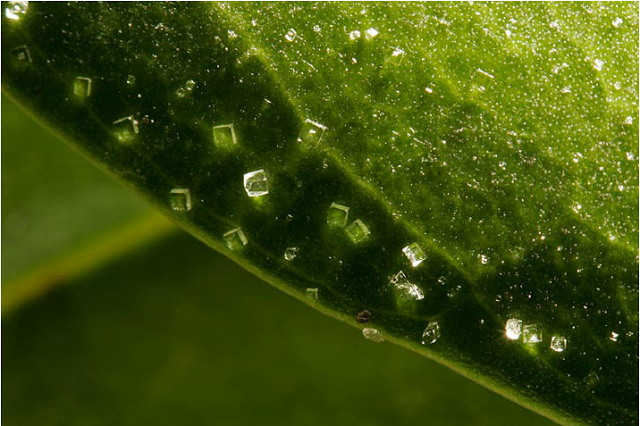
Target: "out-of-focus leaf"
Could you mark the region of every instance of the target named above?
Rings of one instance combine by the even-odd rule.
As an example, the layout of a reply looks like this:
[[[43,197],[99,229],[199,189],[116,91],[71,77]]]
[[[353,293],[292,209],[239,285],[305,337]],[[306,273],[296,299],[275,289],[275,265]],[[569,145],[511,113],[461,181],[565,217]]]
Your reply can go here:
[[[61,287],[3,320],[3,423],[25,426],[60,425],[173,425],[178,424],[347,426],[431,424],[453,426],[512,426],[515,418],[521,426],[544,426],[552,423],[417,355],[391,345],[376,345],[362,339],[354,339],[353,330],[313,311],[274,290],[188,236],[169,238],[158,246],[121,259],[88,276]]]
[[[53,134],[38,124],[12,101],[2,95],[2,280],[3,312],[12,309],[24,301],[35,296],[65,277],[87,269],[115,253],[120,253],[133,244],[137,244],[171,228],[168,224],[132,193],[97,169],[63,143]]]

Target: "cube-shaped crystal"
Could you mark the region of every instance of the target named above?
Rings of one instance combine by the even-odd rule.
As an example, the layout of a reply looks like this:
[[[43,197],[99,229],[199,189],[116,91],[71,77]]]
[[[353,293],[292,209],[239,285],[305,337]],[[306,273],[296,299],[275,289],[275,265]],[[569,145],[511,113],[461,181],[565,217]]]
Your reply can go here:
[[[523,338],[524,343],[533,344],[542,342],[542,335],[540,327],[538,324],[531,324],[527,325],[524,325],[522,330]]]
[[[415,242],[403,248],[402,251],[410,262],[413,267],[416,267],[426,259],[426,256],[420,246]]]
[[[478,92],[485,92],[494,79],[493,75],[479,68],[478,67],[472,76],[471,83],[471,90]]]
[[[298,247],[288,247],[285,251],[284,256],[285,260],[290,261],[291,261],[296,258],[298,253],[299,249]]]
[[[260,169],[255,171],[244,174],[244,187],[246,192],[249,197],[257,197],[265,195],[269,193],[268,186],[268,179],[267,175],[264,170]]]
[[[553,335],[551,339],[550,348],[555,351],[558,352],[563,352],[566,348],[567,344],[567,340],[565,337],[561,336],[557,336]]]
[[[323,125],[314,121],[307,119],[303,124],[296,142],[312,146],[314,146],[321,142],[326,127]]]
[[[239,227],[226,232],[223,237],[229,249],[234,250],[238,250],[248,243],[247,239],[244,234],[241,228]]]
[[[117,140],[122,143],[125,144],[132,142],[139,131],[138,125],[138,121],[132,116],[128,116],[114,121],[113,124],[115,129],[114,134]]]
[[[22,45],[11,50],[11,55],[15,64],[20,67],[25,67],[31,64],[32,60],[29,50],[26,45]]]
[[[423,345],[432,344],[436,342],[440,336],[440,329],[438,321],[431,321],[423,331],[422,338],[421,342]]]
[[[352,242],[357,244],[365,240],[369,236],[370,232],[364,223],[359,219],[358,219],[352,223],[345,228],[345,232]]]
[[[237,140],[233,122],[230,124],[218,125],[213,127],[213,140],[216,147],[222,149],[231,149],[237,144]]]
[[[75,96],[79,98],[86,98],[91,95],[92,83],[92,79],[87,77],[77,77],[74,81],[73,91]]]
[[[170,200],[171,208],[175,211],[190,211],[192,206],[191,201],[190,190],[183,188],[175,188],[170,191]]]
[[[416,285],[410,282],[403,271],[399,271],[398,273],[390,277],[390,281],[391,283],[399,293],[401,298],[408,300],[420,300],[424,299],[424,294],[420,288]]]
[[[327,218],[327,222],[329,226],[343,227],[346,225],[349,211],[349,207],[341,205],[336,203],[332,203],[329,209]]]
[[[308,288],[307,287],[306,292],[307,297],[309,297],[317,300],[318,298],[318,288]]]
[[[508,339],[513,340],[518,340],[522,333],[522,321],[515,318],[511,318],[507,320],[505,328],[505,334]]]

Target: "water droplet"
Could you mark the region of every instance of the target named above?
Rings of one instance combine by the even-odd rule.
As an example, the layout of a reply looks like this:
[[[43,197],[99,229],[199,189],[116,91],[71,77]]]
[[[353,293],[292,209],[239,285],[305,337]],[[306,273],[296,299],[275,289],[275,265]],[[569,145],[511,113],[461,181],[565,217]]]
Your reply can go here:
[[[318,300],[318,288],[308,288],[307,287],[306,292],[307,297],[314,298],[312,299]]]
[[[80,98],[86,98],[91,95],[92,83],[92,79],[87,77],[83,77],[79,76],[74,80],[74,84],[73,89],[74,95]]]
[[[352,40],[356,40],[360,38],[361,36],[361,34],[359,30],[354,30],[349,33],[349,38]]]
[[[599,59],[595,59],[593,65],[594,69],[598,70],[596,71],[601,71],[604,65],[604,61],[603,61]]]
[[[416,241],[415,242],[403,248],[402,251],[410,262],[413,267],[416,267],[426,259],[426,256],[421,248]]]
[[[134,75],[128,75],[126,80],[126,84],[131,86],[135,84],[136,79]]]
[[[5,10],[5,15],[8,19],[13,20],[19,20],[26,14],[28,9],[29,3],[28,1],[9,1]]]
[[[362,310],[357,314],[355,319],[358,324],[367,324],[370,322],[371,316],[371,312],[367,310]]]
[[[421,341],[423,345],[432,344],[436,342],[440,336],[440,329],[438,321],[431,321],[424,330],[422,335],[422,339]]]
[[[524,325],[522,330],[523,338],[524,343],[531,344],[540,343],[542,340],[542,334],[540,328],[538,324],[527,324],[529,325]]]
[[[424,299],[424,294],[422,290],[416,285],[410,282],[403,271],[400,271],[396,274],[391,276],[389,279],[391,283],[394,287],[400,291],[401,297],[407,300],[420,300]]]
[[[370,28],[365,31],[365,39],[370,40],[376,37],[379,33],[380,32],[376,29],[374,28]]]
[[[332,203],[329,209],[327,218],[327,222],[329,226],[334,226],[343,227],[346,225],[349,211],[349,207],[341,205],[336,203]]]
[[[359,243],[366,239],[370,234],[369,230],[363,222],[359,218],[344,228],[347,235],[353,243]]]
[[[493,75],[479,68],[478,67],[472,77],[472,85],[471,83],[472,90],[479,92],[485,92],[494,79]]]
[[[244,174],[244,187],[246,192],[249,197],[257,197],[265,195],[269,193],[268,186],[268,179],[266,174],[264,170],[260,169],[255,171]]]
[[[191,202],[191,197],[189,189],[181,188],[175,188],[170,191],[170,202],[171,208],[175,211],[190,211],[192,207]]]
[[[291,261],[297,257],[299,251],[299,247],[288,247],[285,251],[284,256],[285,260],[290,261]]]
[[[229,249],[234,250],[239,250],[248,243],[248,241],[244,234],[244,233],[240,227],[227,231],[223,236],[224,239]]]
[[[322,139],[326,127],[323,125],[314,121],[307,119],[303,124],[299,135],[296,142],[312,145],[316,145],[320,143]]]
[[[617,332],[613,331],[610,333],[609,340],[610,340],[614,342],[617,342],[619,337],[619,334]]]
[[[14,62],[17,66],[26,66],[30,65],[32,61],[30,53],[26,45],[22,45],[15,48],[11,50],[11,54]]]
[[[291,27],[285,35],[285,37],[286,41],[291,42],[295,41],[295,40],[297,37],[297,32],[293,29]]]
[[[505,334],[508,339],[513,340],[517,340],[520,338],[522,331],[522,321],[515,318],[511,318],[507,320],[505,328]]]
[[[616,19],[612,21],[612,25],[616,28],[618,28],[622,25],[623,21],[620,17],[617,17]]]
[[[135,137],[139,132],[138,124],[138,120],[135,119],[133,115],[129,115],[131,116],[124,117],[113,122],[113,124],[115,127],[114,134],[118,141],[125,144],[132,142]]]
[[[223,149],[230,149],[234,147],[237,143],[236,135],[233,122],[230,124],[218,125],[213,127],[213,140],[216,147]]]
[[[551,339],[550,348],[554,351],[558,352],[562,352],[566,349],[567,343],[567,339],[561,336],[557,336],[553,335]]]
[[[384,342],[384,339],[380,332],[376,329],[372,328],[364,328],[362,331],[363,336],[368,340],[369,340],[375,343],[380,343]]]

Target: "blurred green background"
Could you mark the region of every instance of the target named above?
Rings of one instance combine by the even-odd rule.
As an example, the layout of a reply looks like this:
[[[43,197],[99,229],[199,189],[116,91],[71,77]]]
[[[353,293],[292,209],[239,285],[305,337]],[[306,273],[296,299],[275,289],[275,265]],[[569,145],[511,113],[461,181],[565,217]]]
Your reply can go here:
[[[263,282],[162,219],[132,193],[77,154],[47,130],[38,125],[3,94],[2,105],[2,417],[6,425],[170,425],[174,424],[349,425],[552,425],[549,421],[420,356],[387,343],[377,345],[363,339],[359,331],[314,311]]]

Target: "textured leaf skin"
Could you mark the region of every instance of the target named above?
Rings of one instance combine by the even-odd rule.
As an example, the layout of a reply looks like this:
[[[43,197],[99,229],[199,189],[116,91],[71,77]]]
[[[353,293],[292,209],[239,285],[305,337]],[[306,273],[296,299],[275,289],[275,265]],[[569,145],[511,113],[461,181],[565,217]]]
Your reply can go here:
[[[362,309],[371,311],[371,323],[384,337],[444,363],[491,388],[564,424],[637,424],[638,315],[637,4],[497,5],[126,4],[31,4],[23,18],[9,22],[3,2],[2,55],[3,87],[117,175],[126,180],[192,233],[278,287],[351,324]],[[327,212],[332,202],[350,206],[350,221],[360,218],[371,232],[367,240],[353,245],[342,228],[327,227]],[[529,345],[504,338],[509,317],[542,327],[543,343]],[[388,279],[401,270],[425,292],[424,300],[402,301]],[[243,174],[263,168],[269,176],[269,195],[249,198],[243,187]],[[238,143],[226,148],[213,143],[212,128],[233,122]],[[307,119],[327,127],[319,144],[296,143]],[[188,187],[193,205],[189,212],[170,210],[170,190]],[[236,251],[227,250],[222,234],[241,225],[249,244]],[[427,258],[413,269],[401,249],[416,241]],[[423,329],[436,320],[442,334],[434,344],[421,345]],[[74,93],[76,77],[91,78],[91,96],[82,99]],[[567,350],[559,353],[549,349],[552,334],[568,338]],[[299,248],[299,256],[288,263],[282,255],[291,245]],[[318,288],[318,301],[305,295],[308,287]],[[376,28],[379,34],[367,41],[367,28]],[[196,85],[185,93],[191,79]]]

